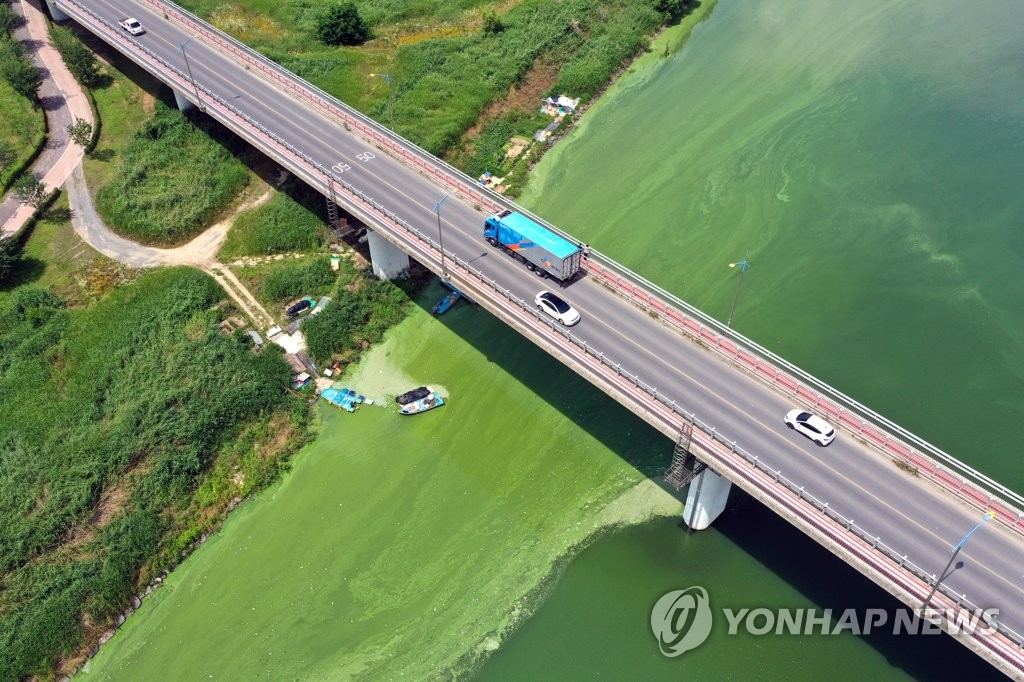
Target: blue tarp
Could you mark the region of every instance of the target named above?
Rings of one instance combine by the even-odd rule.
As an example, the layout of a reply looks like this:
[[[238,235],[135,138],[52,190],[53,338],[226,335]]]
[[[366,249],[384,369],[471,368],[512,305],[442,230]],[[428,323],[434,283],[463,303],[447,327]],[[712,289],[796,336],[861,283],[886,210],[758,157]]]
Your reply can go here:
[[[330,403],[350,412],[354,412],[356,406],[365,400],[362,396],[358,396],[353,390],[345,389],[326,388],[321,392],[321,396]]]
[[[501,223],[548,251],[559,258],[566,258],[579,250],[578,245],[572,243],[563,238],[518,212],[514,212],[501,219]]]

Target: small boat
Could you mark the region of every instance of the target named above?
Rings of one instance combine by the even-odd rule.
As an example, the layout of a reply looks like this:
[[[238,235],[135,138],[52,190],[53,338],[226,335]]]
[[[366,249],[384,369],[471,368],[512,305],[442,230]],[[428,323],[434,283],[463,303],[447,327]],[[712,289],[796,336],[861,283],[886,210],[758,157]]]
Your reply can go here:
[[[432,309],[433,314],[439,315],[443,314],[449,310],[462,296],[461,292],[453,288],[449,293],[444,296]]]
[[[359,395],[353,390],[345,388],[340,389],[330,388],[326,388],[321,392],[321,396],[330,403],[340,408],[350,412],[354,412],[359,404],[365,403],[372,404],[372,401],[368,400],[363,396]]]
[[[442,406],[445,402],[440,394],[435,391],[424,397],[402,406],[400,410],[400,414],[408,415],[417,414]]]
[[[405,405],[429,396],[434,392],[432,388],[427,386],[421,386],[396,397],[396,402],[401,405]]]

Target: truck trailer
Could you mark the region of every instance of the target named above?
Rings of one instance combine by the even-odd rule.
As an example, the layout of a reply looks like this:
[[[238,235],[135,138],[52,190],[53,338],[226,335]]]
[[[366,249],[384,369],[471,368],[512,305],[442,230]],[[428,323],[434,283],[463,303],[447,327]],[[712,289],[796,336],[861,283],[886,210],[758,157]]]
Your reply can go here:
[[[526,267],[542,278],[549,276],[564,284],[573,278],[580,270],[581,248],[522,214],[508,210],[504,210],[486,219],[484,229],[484,238],[493,246],[500,248],[525,263]]]

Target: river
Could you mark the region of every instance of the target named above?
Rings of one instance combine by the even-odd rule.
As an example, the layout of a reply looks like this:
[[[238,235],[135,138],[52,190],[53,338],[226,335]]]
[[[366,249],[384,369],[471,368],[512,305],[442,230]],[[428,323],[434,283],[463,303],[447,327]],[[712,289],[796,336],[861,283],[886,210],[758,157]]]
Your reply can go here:
[[[679,659],[662,658],[647,623],[651,606],[667,590],[702,584],[718,607],[893,608],[893,600],[736,490],[727,512],[711,530],[689,536],[676,525],[680,504],[648,483],[670,460],[669,443],[484,312],[464,305],[437,321],[424,310],[440,293],[435,288],[346,381],[381,401],[351,416],[323,408],[324,429],[279,485],[241,506],[218,533],[181,566],[89,665],[84,677],[106,679],[276,679],[422,678],[473,673],[484,679],[675,679],[700,675],[744,679],[934,679],[953,669],[975,679],[992,671],[947,638],[734,636],[716,630],[705,645]],[[541,163],[524,201],[544,216],[722,319],[729,313],[738,274],[725,266],[749,253],[750,263],[734,318],[738,329],[1018,490],[1024,487],[1014,448],[1024,432],[1023,317],[1024,196],[1018,190],[1024,147],[1024,6],[1016,2],[894,2],[868,7],[818,0],[792,5],[722,0],[682,49],[663,58],[658,46]],[[413,419],[399,417],[386,395],[432,382],[451,396],[448,406]]]

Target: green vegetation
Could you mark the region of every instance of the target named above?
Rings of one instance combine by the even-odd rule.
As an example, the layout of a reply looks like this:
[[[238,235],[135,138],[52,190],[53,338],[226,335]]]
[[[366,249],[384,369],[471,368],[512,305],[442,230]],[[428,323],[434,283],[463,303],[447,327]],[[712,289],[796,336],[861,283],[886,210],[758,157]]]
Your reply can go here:
[[[132,270],[101,255],[79,239],[70,222],[70,211],[66,195],[62,193],[53,206],[47,210],[43,218],[30,224],[21,238],[3,241],[4,246],[15,245],[22,258],[12,268],[8,280],[0,273],[0,309],[4,306],[20,285],[29,285],[46,288],[56,293],[71,306],[80,306],[96,300],[111,290],[116,284],[130,281],[134,275]]]
[[[211,307],[223,294],[207,276],[185,268],[148,273],[136,282],[119,288],[86,310],[69,310],[63,298],[45,289],[24,285],[0,301],[0,507],[0,588],[5,598],[0,616],[0,670],[10,679],[47,672],[56,656],[70,654],[84,635],[82,622],[104,629],[154,570],[173,562],[196,534],[207,531],[229,499],[273,478],[280,461],[265,444],[269,438],[296,447],[303,429],[306,407],[285,397],[289,370],[279,351],[269,347],[256,355],[217,328],[221,313]]]
[[[359,286],[353,289],[340,289],[322,311],[305,322],[301,328],[311,357],[324,364],[335,355],[349,353],[350,357],[342,357],[346,360],[352,360],[351,354],[382,339],[384,331],[403,319],[408,297],[397,285],[389,281],[376,279],[371,276],[362,281]]]
[[[326,258],[316,258],[308,260],[275,263],[262,283],[261,292],[263,296],[278,304],[303,295],[317,296],[328,292],[336,277]]]
[[[321,246],[325,227],[320,217],[309,208],[310,202],[302,203],[283,193],[277,193],[267,203],[241,215],[235,220],[219,253],[220,260],[227,260],[247,256],[262,256],[281,253],[309,251]]]
[[[14,90],[29,100],[35,100],[37,91],[42,82],[42,75],[40,71],[28,57],[23,45],[8,35],[0,35],[0,76],[12,86]],[[8,6],[0,4],[0,8]]]
[[[211,137],[210,132],[225,138],[228,134],[215,123],[204,118],[197,127],[179,112],[158,101],[153,118],[141,126],[126,147],[113,175],[97,192],[97,208],[110,225],[126,236],[144,243],[168,245],[186,240],[205,227],[211,219],[227,207],[247,183],[248,173],[243,163],[234,157],[233,151]]]
[[[327,45],[345,45],[350,46],[363,44],[372,37],[370,29],[356,7],[352,2],[339,2],[327,6],[316,19],[316,35],[321,42]]]
[[[61,55],[63,60],[70,71],[82,85],[91,88],[103,85],[108,78],[100,68],[94,52],[85,46],[73,31],[69,27],[51,24],[49,31],[51,42]]]
[[[9,72],[26,70],[17,63],[25,63],[23,47],[8,36],[20,20],[8,4],[0,2],[0,72],[3,76],[0,80],[0,193],[6,190],[42,147],[45,140],[45,122],[43,112],[36,104],[34,88],[25,96],[7,77]]]
[[[557,78],[538,84],[541,91],[587,99],[599,92],[617,70],[648,44],[648,38],[661,23],[679,11],[679,0],[564,0],[560,2],[477,0],[454,2],[431,0],[397,3],[390,0],[364,0],[358,4],[359,11],[378,37],[360,48],[328,49],[311,42],[317,23],[316,11],[305,3],[273,3],[268,0],[247,1],[244,8],[214,0],[188,0],[184,5],[346,102],[386,121],[388,89],[369,75],[387,69],[394,80],[392,90],[397,131],[432,152],[443,155],[466,143],[465,137],[489,105],[507,96],[511,86],[526,84],[537,65],[554,65]],[[532,100],[518,110],[531,116],[538,102]]]

